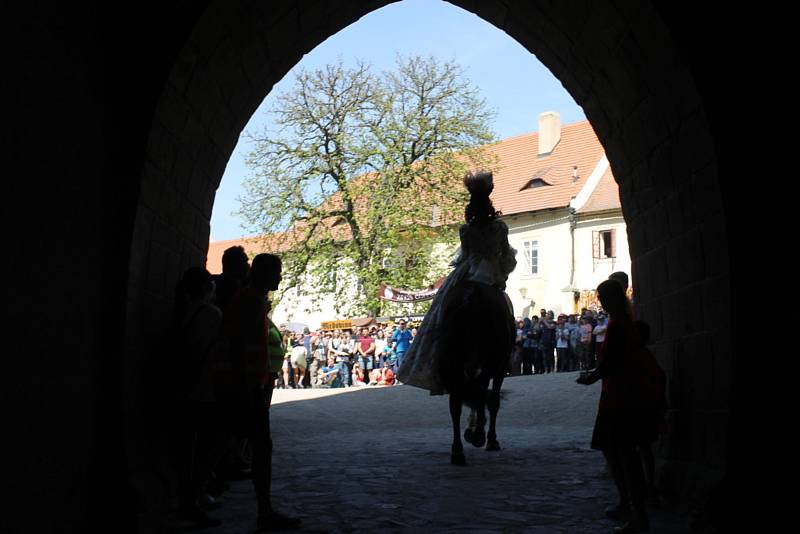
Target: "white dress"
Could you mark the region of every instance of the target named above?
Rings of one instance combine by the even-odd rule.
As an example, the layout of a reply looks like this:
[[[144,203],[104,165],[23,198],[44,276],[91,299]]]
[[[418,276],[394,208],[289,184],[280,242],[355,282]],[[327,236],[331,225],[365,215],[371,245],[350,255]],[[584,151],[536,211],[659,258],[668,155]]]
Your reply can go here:
[[[426,389],[433,395],[445,394],[439,375],[438,366],[444,348],[441,342],[444,330],[451,327],[460,327],[449,323],[443,313],[443,305],[450,290],[463,280],[467,280],[494,286],[503,291],[508,276],[516,266],[516,251],[508,244],[508,226],[497,218],[481,224],[472,223],[461,225],[460,232],[461,247],[457,257],[451,264],[454,268],[439,289],[405,358],[402,366],[398,371],[398,378],[402,383]],[[510,310],[512,304],[504,292]]]

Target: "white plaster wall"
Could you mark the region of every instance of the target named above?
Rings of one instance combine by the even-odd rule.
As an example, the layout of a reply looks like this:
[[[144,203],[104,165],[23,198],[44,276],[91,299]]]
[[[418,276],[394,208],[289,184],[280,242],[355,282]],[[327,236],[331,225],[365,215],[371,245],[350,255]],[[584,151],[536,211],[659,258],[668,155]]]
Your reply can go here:
[[[542,307],[560,314],[577,312],[572,291],[563,291],[570,286],[571,246],[568,209],[562,209],[539,214],[502,218],[509,227],[509,242],[517,251],[517,268],[511,274],[507,283],[507,292],[512,302],[516,316],[537,315]],[[580,291],[594,289],[614,271],[623,271],[631,275],[631,264],[625,222],[620,212],[615,213],[579,216],[575,234],[575,269],[573,286]],[[273,319],[276,324],[292,321],[308,324],[311,329],[319,328],[321,322],[346,318],[336,314],[332,296],[322,299],[316,306],[312,306],[310,296],[291,291],[274,310]],[[592,255],[592,231],[616,229],[616,258],[594,261]],[[523,244],[527,240],[537,240],[539,245],[539,273],[535,275],[524,275]],[[431,260],[432,272],[449,273],[450,269],[447,265],[456,249],[451,246],[438,245],[434,250]],[[402,313],[407,305],[397,305],[401,307],[392,312]],[[520,291],[523,287],[527,289],[526,299],[522,298]]]
[[[569,229],[568,210],[564,209],[541,214],[504,218],[509,228],[509,242],[517,251],[517,268],[511,274],[507,283],[507,292],[512,302],[516,316],[526,316],[539,315],[539,309],[543,307],[556,313],[567,311],[568,298],[571,298],[571,293],[564,293],[563,289],[569,285],[571,244]],[[539,266],[538,274],[534,275],[525,274],[524,250],[523,243],[529,240],[538,240]],[[526,298],[522,299],[520,288],[527,288]]]
[[[300,292],[299,297],[296,290],[290,290],[288,294],[284,296],[280,303],[274,309],[272,315],[272,319],[275,324],[279,324],[289,322],[296,322],[306,324],[313,330],[320,327],[322,321],[328,321],[340,319],[344,319],[346,317],[339,317],[334,308],[334,302],[332,294],[321,299],[316,305],[312,304],[312,299],[311,295]]]
[[[326,295],[314,305],[312,301],[312,296],[301,291],[300,293],[293,289],[288,292],[274,309],[272,313],[272,319],[275,324],[290,322],[306,323],[312,330],[320,327],[323,321],[331,321],[352,318],[336,312],[333,298],[333,294]],[[435,278],[437,274],[447,274],[452,270],[448,265],[457,249],[457,245],[436,244],[433,248],[430,260],[431,277]],[[422,308],[427,309],[425,305],[417,304],[416,306],[402,303],[393,303],[388,305],[385,311],[387,315],[397,315],[419,313]],[[355,288],[351,292],[351,298],[356,298]],[[311,287],[308,283],[306,291]]]

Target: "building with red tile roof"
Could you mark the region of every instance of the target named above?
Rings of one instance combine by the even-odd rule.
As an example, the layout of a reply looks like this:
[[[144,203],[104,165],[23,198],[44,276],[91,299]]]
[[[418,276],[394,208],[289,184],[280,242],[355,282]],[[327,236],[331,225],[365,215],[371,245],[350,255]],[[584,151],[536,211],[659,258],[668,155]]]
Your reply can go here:
[[[556,313],[577,311],[581,305],[592,302],[592,290],[612,272],[622,270],[630,274],[631,261],[628,252],[625,222],[622,214],[617,185],[602,146],[588,120],[561,126],[557,112],[547,112],[540,115],[538,131],[505,139],[486,148],[497,157],[499,167],[494,173],[494,189],[491,199],[509,227],[509,242],[517,251],[517,268],[508,279],[507,290],[518,316],[535,315],[543,307]],[[263,251],[279,252],[287,246],[286,235],[266,239],[256,237],[210,243],[206,267],[213,273],[221,272],[222,251],[231,246],[242,245],[250,255]],[[332,307],[320,314],[296,314],[277,306],[275,312],[277,321],[300,321],[316,328],[321,321],[332,320]]]

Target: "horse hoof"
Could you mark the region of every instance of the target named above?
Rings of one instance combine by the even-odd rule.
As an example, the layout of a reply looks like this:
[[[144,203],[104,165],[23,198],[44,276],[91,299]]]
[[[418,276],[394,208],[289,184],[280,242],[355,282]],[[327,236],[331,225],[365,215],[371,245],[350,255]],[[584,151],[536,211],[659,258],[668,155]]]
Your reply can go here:
[[[467,442],[472,443],[474,435],[473,431],[471,428],[467,428],[464,432],[464,438]]]
[[[462,466],[466,465],[465,456],[463,452],[451,452],[451,465],[457,465]]]
[[[497,451],[501,450],[501,448],[498,441],[496,440],[490,440],[486,445],[486,451]]]
[[[480,431],[476,430],[472,434],[470,442],[474,447],[479,448],[483,446],[486,442],[486,435],[485,431],[481,430]]]

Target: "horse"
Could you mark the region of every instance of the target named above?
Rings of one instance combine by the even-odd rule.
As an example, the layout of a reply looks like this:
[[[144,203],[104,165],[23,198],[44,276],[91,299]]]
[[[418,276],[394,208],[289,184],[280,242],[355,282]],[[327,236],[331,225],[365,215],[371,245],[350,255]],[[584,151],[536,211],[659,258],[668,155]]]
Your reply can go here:
[[[471,423],[465,431],[464,438],[475,447],[482,447],[485,443],[487,452],[500,450],[496,432],[496,420],[500,404],[500,392],[505,375],[508,369],[515,339],[515,328],[513,316],[505,293],[496,287],[464,279],[451,289],[443,305],[443,314],[451,324],[445,334],[444,345],[439,372],[443,386],[449,395],[449,406],[453,429],[453,441],[451,449],[451,464],[466,465],[460,433],[462,406],[467,406],[472,410]],[[490,415],[488,435],[485,431],[486,406]]]

